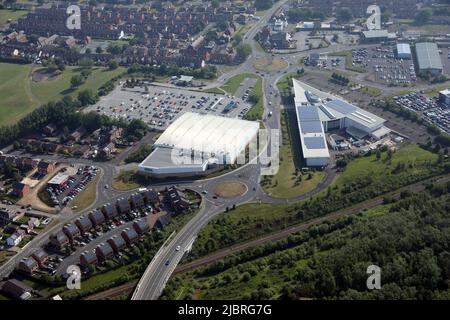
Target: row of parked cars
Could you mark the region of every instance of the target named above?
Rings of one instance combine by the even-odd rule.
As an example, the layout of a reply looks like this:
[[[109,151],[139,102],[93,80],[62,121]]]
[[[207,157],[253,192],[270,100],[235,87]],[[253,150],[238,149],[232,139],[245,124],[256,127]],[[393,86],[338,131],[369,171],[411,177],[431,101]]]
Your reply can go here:
[[[46,189],[50,196],[54,205],[61,206],[61,207],[65,206],[77,196],[81,192],[82,192],[97,174],[99,168],[92,166],[87,166],[79,169],[76,175],[70,176],[65,184],[58,186],[48,186]]]

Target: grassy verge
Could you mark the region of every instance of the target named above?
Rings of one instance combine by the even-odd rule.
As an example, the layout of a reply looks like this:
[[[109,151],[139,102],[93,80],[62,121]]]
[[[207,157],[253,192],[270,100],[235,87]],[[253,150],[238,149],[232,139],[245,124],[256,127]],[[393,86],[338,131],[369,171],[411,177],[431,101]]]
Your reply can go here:
[[[256,75],[252,73],[243,73],[234,76],[229,79],[225,85],[221,87],[221,88],[227,92],[232,95],[234,95],[238,89],[244,79],[248,78],[261,79]]]
[[[75,197],[75,199],[71,202],[71,206],[76,206],[77,208],[73,211],[78,212],[79,212],[85,209],[91,205],[95,201],[96,195],[97,186],[99,179],[98,175],[88,186],[88,187]]]
[[[28,14],[28,11],[22,10],[17,10],[1,9],[0,12],[0,24],[4,24],[5,23],[10,19],[11,21],[15,21],[24,16]]]
[[[273,176],[265,176],[261,182],[263,188],[265,192],[274,197],[283,198],[291,198],[300,195],[313,189],[322,181],[325,176],[323,171],[313,171],[302,173],[300,142],[298,133],[293,125],[295,123],[293,115],[284,110],[281,120],[282,138],[282,144],[280,148],[280,165],[277,174]]]
[[[379,161],[374,154],[349,161],[345,170],[335,179],[330,187],[310,199],[295,203],[283,204],[248,204],[239,206],[234,210],[216,217],[201,231],[193,247],[191,259],[201,256],[218,249],[232,245],[241,241],[252,239],[297,223],[335,211],[353,206],[358,203],[381,196],[399,188],[444,172],[445,163],[438,163],[437,155],[424,150],[412,143],[404,143],[399,149],[392,154],[389,160],[387,152],[382,152]]]
[[[252,96],[256,98],[256,102],[244,117],[244,119],[251,120],[261,120],[264,112],[263,99],[262,84],[262,80],[263,79],[259,78],[256,83],[254,87],[250,93],[250,96]]]
[[[359,89],[359,91],[368,95],[372,97],[376,97],[381,95],[382,93],[383,92],[379,89],[374,87],[367,86],[362,87],[364,88]]]
[[[135,189],[140,187],[144,184],[141,178],[142,177],[137,174],[137,171],[133,171],[129,170],[131,171],[121,171],[119,175],[113,179],[112,186],[115,189],[121,191],[127,191]]]

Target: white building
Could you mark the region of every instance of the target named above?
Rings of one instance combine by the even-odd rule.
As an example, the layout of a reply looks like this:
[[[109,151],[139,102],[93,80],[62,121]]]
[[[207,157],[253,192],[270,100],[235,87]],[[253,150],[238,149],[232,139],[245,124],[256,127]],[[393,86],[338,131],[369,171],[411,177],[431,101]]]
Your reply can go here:
[[[307,166],[326,166],[329,159],[329,155],[328,148],[326,144],[325,133],[331,130],[345,129],[348,134],[358,140],[368,136],[379,139],[387,135],[391,131],[383,125],[385,120],[369,112],[359,108],[341,99],[327,95],[294,79],[293,78],[294,99],[303,154]],[[308,86],[308,90],[304,89]]]
[[[231,118],[187,112],[170,125],[154,144],[154,150],[139,166],[139,172],[144,175],[173,176],[195,175],[203,173],[213,164],[234,164],[250,142],[256,138],[259,128],[259,123],[255,122]]]
[[[276,19],[274,22],[272,27],[273,31],[277,32],[281,32],[282,31],[286,28],[288,24],[287,21],[279,19]]]
[[[408,43],[399,43],[396,45],[397,57],[399,59],[411,59],[412,57],[410,46]]]
[[[22,234],[16,232],[11,235],[11,236],[7,238],[7,245],[13,247],[19,245],[23,238]]]
[[[429,71],[433,75],[437,75],[442,73],[443,67],[442,62],[440,56],[438,47],[436,43],[425,42],[423,43],[417,43],[415,47],[416,49],[416,54],[419,71]]]
[[[439,101],[446,105],[450,107],[450,89],[446,89],[439,92]]]

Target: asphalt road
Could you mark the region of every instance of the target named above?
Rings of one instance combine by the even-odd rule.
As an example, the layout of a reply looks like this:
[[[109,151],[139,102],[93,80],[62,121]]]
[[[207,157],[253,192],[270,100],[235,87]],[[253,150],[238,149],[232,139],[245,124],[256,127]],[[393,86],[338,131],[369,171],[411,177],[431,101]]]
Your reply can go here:
[[[203,227],[218,214],[224,211],[227,206],[238,205],[251,202],[278,203],[296,201],[307,198],[327,187],[336,174],[331,167],[327,168],[325,180],[315,189],[292,199],[283,199],[273,198],[265,194],[259,185],[262,166],[258,164],[249,164],[225,175],[205,180],[178,182],[177,185],[191,189],[200,193],[204,190],[208,191],[207,195],[202,195],[202,206],[198,214],[190,221],[163,247],[154,259],[143,276],[132,299],[157,299],[162,291],[167,281],[185,252]],[[138,145],[128,149],[121,154],[119,159],[108,162],[95,162],[91,160],[79,159],[56,156],[42,156],[41,158],[68,163],[93,165],[100,168],[101,172],[96,192],[96,198],[93,204],[82,212],[74,214],[69,210],[64,210],[58,215],[54,217],[57,223],[40,234],[11,259],[0,267],[0,278],[7,276],[22,257],[26,257],[47,242],[49,235],[53,232],[60,230],[63,225],[74,220],[81,215],[108,202],[113,202],[116,198],[128,196],[137,190],[122,192],[109,188],[105,188],[121,170],[120,161],[146,141],[151,141],[152,136],[148,135]],[[264,124],[267,129],[280,129],[280,114],[282,106],[280,95],[270,94],[277,91],[275,84],[284,74],[297,71],[299,59],[314,52],[326,53],[350,49],[346,46],[336,44],[331,47],[312,50],[306,52],[286,53],[281,54],[288,64],[284,70],[269,72],[259,72],[262,76],[263,80]],[[266,25],[273,13],[287,1],[281,1],[267,11],[265,16],[255,23],[244,37],[243,42],[250,44],[253,48],[253,52],[246,62],[235,69],[221,75],[215,82],[208,84],[206,88],[216,87],[222,85],[232,76],[247,72],[253,73],[257,71],[253,66],[254,59],[268,57],[269,53],[259,52],[253,38],[261,28]],[[214,199],[213,194],[217,185],[229,181],[239,181],[245,184],[249,190],[242,196],[234,199]],[[364,84],[364,79],[362,75],[357,78]],[[151,185],[163,188],[165,184]],[[181,247],[181,251],[176,251],[177,246]],[[268,116],[271,110],[273,116]],[[370,82],[370,86],[377,86]],[[272,152],[269,147],[268,154]],[[383,87],[383,91],[389,90]]]

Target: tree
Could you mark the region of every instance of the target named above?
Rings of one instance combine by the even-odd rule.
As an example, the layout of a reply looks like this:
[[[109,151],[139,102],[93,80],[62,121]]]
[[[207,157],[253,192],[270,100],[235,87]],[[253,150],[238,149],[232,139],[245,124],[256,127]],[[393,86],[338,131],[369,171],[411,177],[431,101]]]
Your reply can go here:
[[[118,62],[116,60],[112,60],[108,62],[108,66],[109,70],[113,70],[117,69],[118,65]]]
[[[273,4],[272,0],[255,0],[254,5],[257,10],[265,10],[271,8]]]
[[[85,53],[87,54],[91,54],[92,52],[93,51],[89,48],[86,48]]]
[[[84,83],[84,77],[80,75],[75,75],[73,76],[72,76],[70,81],[71,83],[71,88],[76,88],[80,86],[80,85]]]
[[[92,59],[84,58],[79,61],[79,66],[86,68],[90,68],[91,67],[94,65],[94,61]]]
[[[215,8],[218,8],[220,4],[219,1],[220,0],[212,0],[211,2],[211,6]]]
[[[428,22],[432,15],[432,10],[429,8],[425,8],[423,9],[422,9],[416,14],[414,18],[415,24],[420,25],[426,24]]]
[[[102,47],[100,46],[99,45],[96,49],[96,53],[99,54],[101,54],[103,51]]]
[[[80,102],[81,106],[85,106],[91,104],[95,104],[98,100],[98,95],[94,93],[91,89],[85,89],[87,90],[80,91],[78,94],[78,101]]]
[[[349,9],[343,8],[345,9],[340,9],[337,13],[337,20],[341,22],[349,22],[351,20],[352,16],[352,14]]]
[[[236,51],[237,57],[239,61],[245,61],[247,57],[251,54],[252,50],[251,45],[242,43],[237,46]]]

